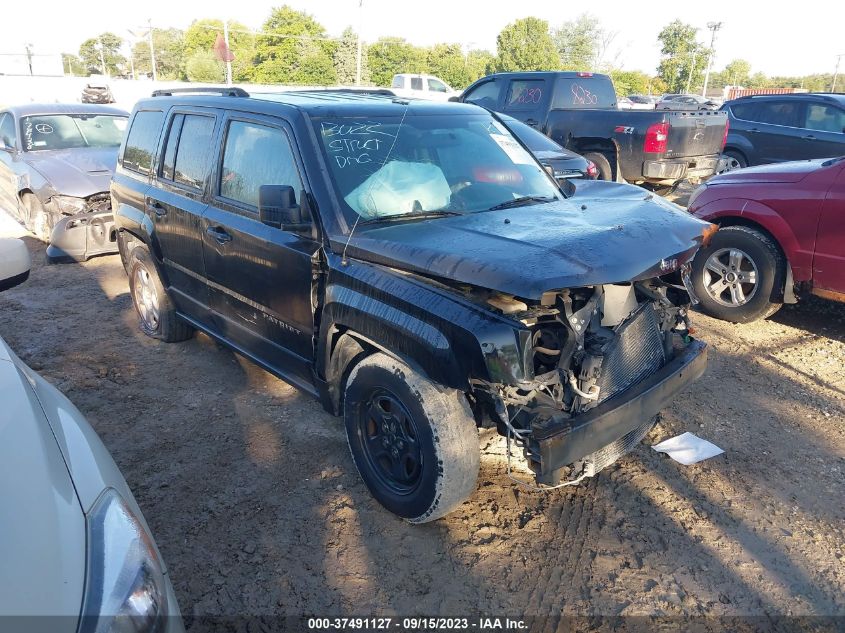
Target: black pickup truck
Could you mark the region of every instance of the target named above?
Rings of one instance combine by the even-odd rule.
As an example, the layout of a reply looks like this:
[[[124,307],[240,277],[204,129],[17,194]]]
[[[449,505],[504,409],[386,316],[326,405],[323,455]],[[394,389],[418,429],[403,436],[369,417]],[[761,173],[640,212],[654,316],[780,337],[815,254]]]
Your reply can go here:
[[[163,94],[137,103],[110,188],[120,246],[141,331],[169,343],[185,339],[200,329],[321,401],[330,412],[343,416],[354,463],[374,496],[393,512],[417,524],[441,517],[473,493],[479,468],[478,425],[495,426],[521,448],[539,483],[570,483],[594,474],[636,445],[653,424],[653,416],[706,368],[706,346],[688,335],[688,262],[716,228],[634,186],[587,181],[575,203],[494,114],[472,105],[395,99],[382,94],[309,91],[251,96],[239,89],[227,89],[224,96]]]
[[[567,149],[582,155],[597,165],[600,179],[664,185],[686,179],[695,180],[714,175],[727,134],[727,118],[724,113],[711,111],[665,111],[621,110],[617,108],[617,98],[610,76],[584,72],[515,72],[489,75],[473,83],[456,100],[474,104],[509,115],[535,127]]]

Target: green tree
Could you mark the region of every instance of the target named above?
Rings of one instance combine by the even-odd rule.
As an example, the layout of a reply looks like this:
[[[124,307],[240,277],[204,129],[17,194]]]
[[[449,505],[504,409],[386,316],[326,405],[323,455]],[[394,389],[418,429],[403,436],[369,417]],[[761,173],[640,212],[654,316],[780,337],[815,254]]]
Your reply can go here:
[[[155,51],[157,78],[165,80],[185,80],[185,64],[184,33],[178,29],[153,29],[153,43]],[[151,73],[151,59],[148,40],[144,39],[137,42],[132,50],[132,55],[136,74]]]
[[[87,76],[86,68],[81,59],[75,55],[67,53],[62,53],[63,72],[73,76]]]
[[[334,59],[334,65],[338,83],[342,85],[355,85],[357,69],[357,47],[358,41],[357,34],[351,27],[347,27],[343,32],[335,50]],[[370,82],[370,74],[366,49],[362,50],[361,75],[361,83],[367,86]]]
[[[381,38],[367,48],[368,63],[373,83],[378,86],[390,86],[394,74],[405,73],[424,73],[428,72],[427,50],[423,48],[416,47],[401,38]]]
[[[225,81],[225,70],[224,63],[218,60],[212,51],[204,51],[198,50],[191,55],[187,60],[185,67],[187,78],[193,82],[216,83],[221,83]]]
[[[495,71],[495,65],[496,57],[488,51],[484,50],[471,50],[467,56],[468,76],[468,84],[482,77]],[[456,88],[459,86],[452,86]]]
[[[124,41],[118,36],[109,32],[105,32],[96,37],[87,39],[80,46],[79,55],[88,72],[105,72],[110,75],[119,74],[123,71],[126,60],[124,56],[119,53]],[[101,65],[105,62],[105,68]]]
[[[241,82],[249,80],[251,76],[255,51],[255,35],[249,32],[246,26],[236,21],[228,21],[229,35],[229,48],[234,57],[232,64],[232,75],[233,81]],[[217,37],[224,34],[223,21],[215,19],[200,19],[194,21],[185,32],[184,39],[184,53],[186,58],[191,58],[196,52],[213,52]]]
[[[586,13],[578,16],[575,20],[566,22],[559,28],[554,30],[552,36],[558,51],[561,61],[561,68],[571,70],[592,70],[596,67],[604,32],[600,25],[600,21],[595,17]]]
[[[430,48],[427,53],[427,64],[429,73],[438,77],[454,88],[462,88],[468,85],[472,81],[468,59],[464,54],[460,44],[450,44],[440,43]]]
[[[497,55],[495,63],[496,70],[505,71],[558,70],[561,65],[561,60],[554,42],[549,32],[549,27],[547,21],[534,17],[526,17],[506,26],[499,34],[497,38]]]
[[[279,8],[274,8],[263,25],[262,34],[257,36],[255,48],[255,60],[256,64],[251,73],[252,79],[258,82],[287,84],[310,83],[328,84],[334,82],[336,78],[332,61],[335,43],[327,40],[324,27],[306,12],[296,10],[286,5]]]
[[[652,86],[653,79],[645,73],[638,71],[613,70],[609,72],[618,96],[626,96],[632,94],[648,94]]]
[[[741,86],[746,84],[750,76],[751,66],[749,62],[741,59],[736,59],[727,64],[722,74],[725,85]]]
[[[657,69],[658,75],[666,84],[669,92],[678,93],[686,91],[688,84],[692,90],[701,83],[707,60],[707,49],[696,41],[697,29],[691,25],[685,24],[679,20],[675,20],[664,28],[657,37],[661,44],[661,60]]]

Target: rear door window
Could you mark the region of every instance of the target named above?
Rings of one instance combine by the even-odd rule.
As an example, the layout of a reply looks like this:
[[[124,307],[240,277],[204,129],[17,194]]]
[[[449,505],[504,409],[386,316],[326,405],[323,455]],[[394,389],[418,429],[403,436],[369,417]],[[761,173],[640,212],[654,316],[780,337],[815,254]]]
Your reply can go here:
[[[730,108],[733,115],[738,119],[749,121],[754,121],[755,117],[756,103],[743,103],[739,104],[731,105]]]
[[[412,77],[411,80],[411,89],[416,90],[423,90],[423,85],[422,78],[420,77]]]
[[[561,77],[556,81],[553,107],[563,109],[612,108],[616,106],[617,100],[616,94],[612,83],[609,79],[601,77]]]
[[[755,119],[757,122],[783,126],[798,127],[799,123],[799,116],[801,105],[798,101],[775,101],[761,102],[755,113]]]
[[[253,210],[257,210],[259,186],[268,184],[293,186],[298,203],[303,186],[290,143],[284,131],[278,128],[246,121],[232,120],[229,125],[225,143],[219,189],[219,196],[240,203]]]
[[[209,156],[216,119],[212,116],[183,113],[177,113],[172,118],[161,167],[161,177],[194,189],[203,189],[209,170]]]
[[[138,111],[133,119],[126,142],[121,164],[126,168],[144,174],[149,174],[153,163],[153,157],[155,153],[164,116],[163,111]]]
[[[507,110],[531,110],[536,109],[543,99],[546,84],[545,80],[516,80],[511,81],[504,109]]]

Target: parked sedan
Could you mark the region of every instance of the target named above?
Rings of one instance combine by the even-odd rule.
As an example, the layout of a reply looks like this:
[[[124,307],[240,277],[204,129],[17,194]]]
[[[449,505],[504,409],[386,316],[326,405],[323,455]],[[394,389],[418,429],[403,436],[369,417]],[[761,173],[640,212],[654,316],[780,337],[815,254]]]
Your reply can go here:
[[[705,110],[716,110],[720,106],[717,102],[699,95],[683,94],[666,94],[655,104],[655,109],[660,110],[694,111]]]
[[[598,169],[594,163],[580,155],[565,149],[551,139],[534,128],[508,115],[498,114],[498,116],[514,136],[518,138],[529,150],[541,164],[548,165],[552,168],[554,177],[558,180],[580,178],[595,180],[598,175]]]
[[[22,223],[40,239],[51,244],[47,254],[52,259],[84,260],[94,255],[117,252],[109,194],[109,183],[114,170],[128,115],[125,111],[110,106],[77,104],[71,105],[43,104],[29,104],[0,111],[0,203],[17,214]]]
[[[66,397],[20,360],[0,338],[0,522],[3,537],[0,541],[0,618],[3,631],[85,632],[122,631],[177,633],[184,631],[179,608],[164,564],[144,518],[122,475],[93,429]],[[1,239],[0,244],[0,290],[21,283],[29,275],[29,252],[21,240]]]
[[[743,323],[771,315],[784,303],[795,303],[801,294],[807,293],[838,301],[845,301],[845,157],[832,159],[795,162],[749,168],[716,176],[697,189],[690,198],[689,209],[697,217],[719,224],[720,228],[710,243],[698,252],[692,266],[692,280],[704,312],[717,318]]]

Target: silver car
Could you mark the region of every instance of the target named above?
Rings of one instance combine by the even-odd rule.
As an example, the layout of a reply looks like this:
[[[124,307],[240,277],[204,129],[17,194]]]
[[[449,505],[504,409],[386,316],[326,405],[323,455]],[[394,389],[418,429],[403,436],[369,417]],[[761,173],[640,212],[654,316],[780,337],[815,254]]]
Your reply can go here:
[[[705,110],[716,110],[720,107],[717,102],[699,95],[687,94],[666,94],[655,104],[655,109],[660,110],[694,111]]]
[[[48,104],[28,104],[0,110],[0,204],[11,210],[26,227],[41,239],[51,244],[47,254],[52,261],[83,260],[95,255],[117,252],[109,192],[109,183],[115,168],[118,151],[128,119],[127,112],[110,106],[79,104],[66,105]]]
[[[68,399],[22,362],[0,337],[0,550],[0,627],[4,632],[61,633],[116,631],[179,633],[184,630],[179,609],[166,569],[145,520],[122,475],[96,433]],[[29,274],[29,252],[21,240],[0,239],[0,290],[22,282]]]

